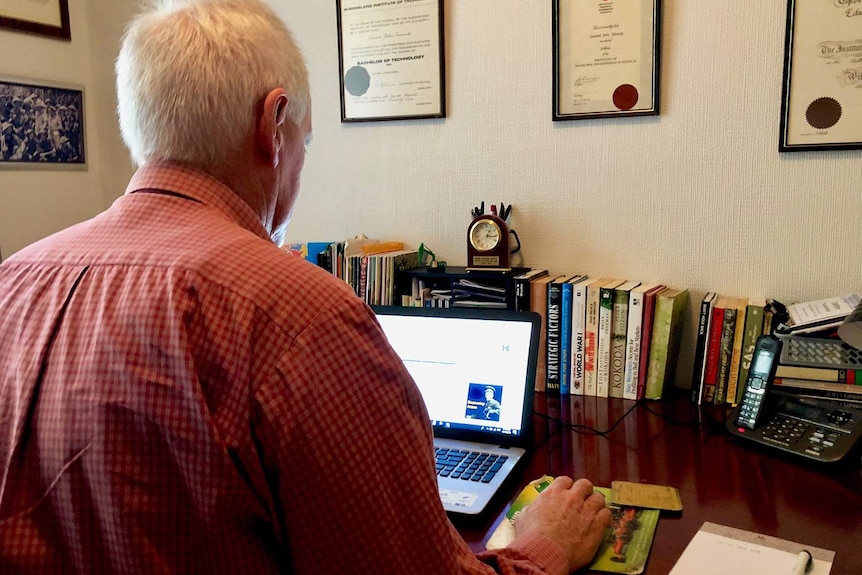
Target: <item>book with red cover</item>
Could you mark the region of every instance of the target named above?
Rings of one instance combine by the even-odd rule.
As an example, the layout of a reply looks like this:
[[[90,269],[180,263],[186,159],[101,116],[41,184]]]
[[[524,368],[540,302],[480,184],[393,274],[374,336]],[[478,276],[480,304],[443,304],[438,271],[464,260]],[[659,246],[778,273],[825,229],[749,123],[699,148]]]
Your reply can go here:
[[[707,344],[702,399],[702,403],[711,404],[715,399],[716,385],[718,374],[718,370],[724,314],[724,309],[728,305],[726,296],[717,296],[712,310],[712,314],[709,337]]]
[[[655,303],[657,295],[668,288],[664,285],[658,285],[644,294],[641,347],[639,362],[637,389],[637,398],[641,400],[644,396],[646,384],[649,361],[649,354],[654,316]]]

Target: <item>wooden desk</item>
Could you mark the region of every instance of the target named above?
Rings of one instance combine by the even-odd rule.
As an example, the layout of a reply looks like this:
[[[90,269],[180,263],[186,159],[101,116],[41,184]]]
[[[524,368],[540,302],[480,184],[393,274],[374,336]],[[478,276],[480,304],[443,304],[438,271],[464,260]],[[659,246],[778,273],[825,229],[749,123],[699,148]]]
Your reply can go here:
[[[757,450],[725,434],[721,420],[726,412],[722,409],[696,410],[683,398],[648,403],[635,409],[606,437],[571,430],[554,419],[608,430],[635,402],[571,396],[553,400],[538,392],[534,408],[541,414],[550,414],[551,418],[534,415],[536,452],[519,475],[483,522],[456,526],[475,552],[483,549],[488,537],[504,515],[510,501],[527,482],[544,474],[590,478],[597,486],[609,486],[614,479],[676,486],[680,491],[684,508],[681,514],[661,516],[645,572],[649,575],[668,574],[704,520],[836,551],[831,575],[862,575],[862,477],[856,457],[856,465],[837,470],[815,469],[780,455]],[[676,425],[654,414],[650,410],[686,424]]]

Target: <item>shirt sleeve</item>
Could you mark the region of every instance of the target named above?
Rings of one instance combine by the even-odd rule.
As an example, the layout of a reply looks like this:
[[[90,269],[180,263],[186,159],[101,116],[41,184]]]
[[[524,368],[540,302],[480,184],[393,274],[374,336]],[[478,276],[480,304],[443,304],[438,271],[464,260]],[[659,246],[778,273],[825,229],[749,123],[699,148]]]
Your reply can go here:
[[[257,415],[251,424],[275,503],[274,517],[288,561],[296,574],[360,573],[391,574],[514,574],[567,573],[566,559],[558,547],[542,537],[520,537],[508,548],[474,555],[447,518],[438,496],[431,427],[426,409],[413,380],[387,342],[371,310],[357,299],[347,298],[319,314],[295,339],[287,344],[275,377],[256,391]]]

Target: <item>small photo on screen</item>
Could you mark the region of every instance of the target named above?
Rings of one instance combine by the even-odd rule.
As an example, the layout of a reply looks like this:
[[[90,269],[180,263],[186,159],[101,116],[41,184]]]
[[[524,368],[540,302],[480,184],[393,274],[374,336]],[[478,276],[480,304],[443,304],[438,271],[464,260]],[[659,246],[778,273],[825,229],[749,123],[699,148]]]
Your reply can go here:
[[[499,421],[501,412],[502,402],[502,386],[476,383],[469,384],[465,416],[470,419],[477,419],[491,421]]]

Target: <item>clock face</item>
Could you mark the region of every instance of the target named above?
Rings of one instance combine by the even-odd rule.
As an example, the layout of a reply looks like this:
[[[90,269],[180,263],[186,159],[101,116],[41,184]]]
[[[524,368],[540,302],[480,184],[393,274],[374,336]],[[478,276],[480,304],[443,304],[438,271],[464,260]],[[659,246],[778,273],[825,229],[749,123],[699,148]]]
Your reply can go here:
[[[479,220],[473,224],[470,230],[469,238],[471,243],[476,250],[483,251],[488,251],[493,249],[501,242],[501,230],[497,223],[492,220]]]

